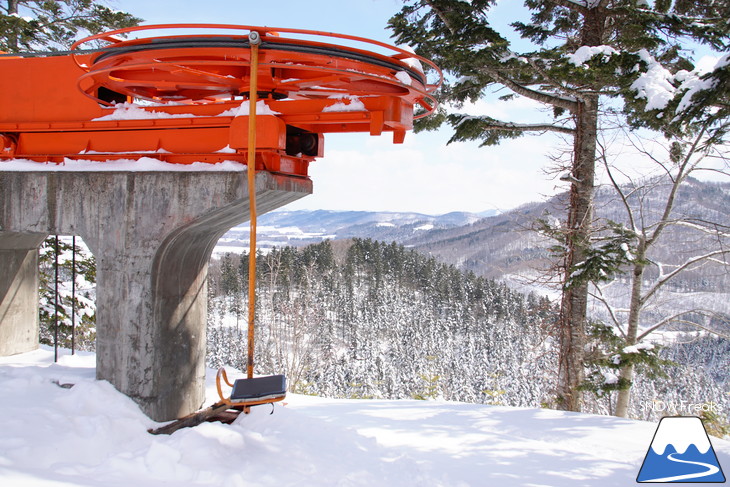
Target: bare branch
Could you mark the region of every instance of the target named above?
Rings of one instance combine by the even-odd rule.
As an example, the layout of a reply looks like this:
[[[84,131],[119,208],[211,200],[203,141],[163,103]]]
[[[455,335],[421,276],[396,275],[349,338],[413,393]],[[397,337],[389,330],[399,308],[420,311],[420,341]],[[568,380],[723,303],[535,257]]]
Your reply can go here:
[[[681,163],[665,206],[664,212],[657,226],[651,236],[647,240],[647,247],[651,246],[659,237],[666,227],[673,209],[677,193],[681,184],[691,171],[691,162],[705,134],[705,126],[697,135],[690,149]]]
[[[718,227],[729,228],[727,225],[714,224],[714,228],[707,227],[702,225],[696,224],[691,221],[687,220],[678,220],[670,222],[671,225],[676,226],[680,226],[697,230],[703,233],[719,237],[720,238],[730,238],[730,233],[721,232]],[[703,222],[704,223],[708,223],[713,224],[710,222]],[[698,221],[703,221],[701,220],[695,220]]]
[[[598,294],[589,292],[590,296],[596,299],[604,305],[614,325],[619,331],[623,338],[626,338],[626,334],[618,319],[615,314],[614,308],[609,304],[607,300],[603,295],[602,289],[598,286],[593,285],[598,292]]]
[[[714,317],[721,316],[716,313],[705,310],[699,310],[695,309],[681,312],[666,318],[646,329],[637,338],[637,342],[640,341],[658,329],[670,323],[676,323],[689,325],[704,330],[717,336],[730,339],[730,335],[723,333],[719,331],[691,321],[681,319],[681,316],[688,314],[700,314],[706,316]]]
[[[693,265],[707,261],[711,258],[720,255],[730,253],[730,250],[726,249],[719,249],[708,253],[691,258],[671,272],[658,279],[645,295],[641,297],[641,302],[644,303],[669,281],[675,276]]]
[[[628,216],[629,222],[633,231],[636,232],[637,228],[632,208],[628,201],[628,198],[617,182],[614,177],[606,156],[606,151],[602,144],[599,143],[601,149],[600,158],[603,163],[609,178],[614,188],[618,192]]]

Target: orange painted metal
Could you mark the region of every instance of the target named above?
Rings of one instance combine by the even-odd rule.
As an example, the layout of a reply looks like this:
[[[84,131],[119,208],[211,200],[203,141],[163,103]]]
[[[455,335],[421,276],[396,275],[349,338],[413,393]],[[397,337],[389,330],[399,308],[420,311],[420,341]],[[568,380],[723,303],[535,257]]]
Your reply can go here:
[[[415,107],[421,107],[419,117],[432,112],[436,102],[433,93],[441,81],[441,73],[433,63],[402,49],[359,37],[297,29],[205,24],[177,24],[133,27],[82,39],[67,53],[0,55],[0,170],[3,159],[20,158],[43,162],[61,162],[66,159],[116,160],[150,157],[174,163],[237,161],[247,163],[249,86],[251,81],[251,51],[248,39],[251,32],[260,34],[257,95],[256,168],[306,177],[309,163],[323,154],[323,134],[333,132],[363,132],[376,135],[392,131],[394,143],[402,142],[406,131],[412,128]],[[437,81],[430,83],[418,64],[427,66]],[[121,40],[120,36],[137,35],[137,39]]]

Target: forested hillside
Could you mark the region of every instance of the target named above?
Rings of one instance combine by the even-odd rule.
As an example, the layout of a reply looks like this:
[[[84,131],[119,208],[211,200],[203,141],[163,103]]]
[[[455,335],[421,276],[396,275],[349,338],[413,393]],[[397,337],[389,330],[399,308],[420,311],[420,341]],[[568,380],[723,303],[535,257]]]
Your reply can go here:
[[[277,249],[259,258],[257,369],[259,373],[287,372],[292,390],[338,397],[385,397],[389,398],[440,397],[453,400],[535,406],[548,400],[554,365],[546,330],[553,320],[554,309],[546,298],[515,293],[504,285],[456,269],[394,243],[357,239],[346,242],[325,242],[299,250],[292,248]],[[221,260],[219,272],[211,271],[211,326],[209,330],[209,360],[215,366],[226,363],[243,366],[245,339],[241,282],[246,282],[247,265],[236,256],[228,255]]]
[[[277,211],[262,216],[259,228],[260,247],[292,245],[299,247],[329,239],[368,238],[389,242],[394,241],[467,271],[489,278],[514,281],[515,276],[534,275],[550,266],[548,249],[554,242],[534,231],[537,220],[546,218],[563,219],[568,194],[560,194],[542,202],[529,203],[511,210],[481,218],[474,214],[450,214],[437,217],[419,214],[367,212],[299,211]],[[708,182],[690,178],[679,190],[674,216],[700,222],[717,222],[719,226],[730,225],[730,183]],[[727,273],[712,266],[705,266],[685,273],[673,280],[671,287],[680,292],[713,291],[730,288],[730,279]],[[700,244],[686,229],[671,228],[655,248],[653,256],[657,261],[671,264]],[[613,188],[604,186],[596,189],[596,218],[626,224],[626,213],[621,200]],[[658,177],[641,197],[644,220],[649,222],[659,217],[669,184]],[[231,248],[245,248],[248,244],[248,224],[233,228],[219,243],[216,252],[221,255]],[[656,276],[656,268],[648,269],[648,277]]]
[[[561,194],[541,203],[530,203],[496,216],[492,216],[462,227],[424,232],[401,243],[438,257],[441,261],[455,264],[463,269],[473,271],[479,275],[501,279],[510,275],[535,273],[538,268],[547,268],[548,248],[553,242],[534,231],[536,220],[550,218],[563,219],[568,194]],[[690,178],[680,189],[677,195],[673,218],[699,222],[715,222],[722,228],[730,224],[730,183],[708,182]],[[672,265],[689,252],[701,247],[694,237],[690,238],[682,228],[671,228],[657,245],[651,258]],[[730,285],[727,273],[711,266],[706,266],[696,271],[687,272],[673,282],[673,286],[686,292],[727,289]],[[636,200],[641,200],[642,222],[648,225],[656,221],[661,214],[670,182],[667,178],[657,178],[646,183],[649,190],[631,196]],[[609,187],[599,187],[595,194],[596,217],[627,225],[626,212],[616,191]],[[650,269],[648,278],[656,274],[656,269]]]
[[[301,248],[283,247],[258,258],[257,374],[287,373],[292,391],[336,397],[441,398],[468,402],[526,406],[551,405],[556,370],[554,342],[547,336],[555,318],[555,306],[545,297],[517,293],[501,283],[465,272],[395,243],[385,244],[367,239],[325,242]],[[729,340],[701,335],[687,335],[661,351],[661,356],[677,365],[665,365],[662,376],[637,378],[631,416],[653,420],[663,414],[654,400],[673,408],[692,398],[696,403],[714,403],[730,409],[726,369],[730,350]],[[229,254],[211,264],[208,362],[212,367],[228,364],[245,369],[247,256]],[[610,392],[589,399],[586,410],[611,414]]]

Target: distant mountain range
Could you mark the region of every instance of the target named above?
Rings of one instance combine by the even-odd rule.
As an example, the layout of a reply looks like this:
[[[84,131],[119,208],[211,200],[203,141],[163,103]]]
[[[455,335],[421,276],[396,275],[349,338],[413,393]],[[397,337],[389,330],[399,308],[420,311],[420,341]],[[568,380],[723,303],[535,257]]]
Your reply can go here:
[[[532,231],[538,218],[557,222],[565,220],[568,194],[561,194],[541,203],[531,203],[457,228],[437,229],[406,239],[403,243],[435,256],[441,260],[492,278],[536,273],[548,266],[549,246],[556,243]],[[677,195],[672,218],[705,225],[711,221],[726,234],[730,225],[730,183],[704,182],[689,178],[683,185]],[[663,272],[670,272],[674,265],[682,263],[691,256],[703,254],[705,249],[717,248],[715,237],[703,235],[686,227],[669,226],[649,255],[651,261],[664,264]],[[696,291],[727,292],[730,288],[730,276],[726,267],[712,264],[685,272],[673,280],[673,286],[682,292]],[[642,211],[635,211],[638,223],[650,231],[663,212],[669,185],[660,181],[651,181],[651,191],[633,193],[631,203],[637,206],[640,198]],[[596,218],[630,226],[622,202],[613,188],[600,188],[596,190],[594,202]],[[656,278],[659,270],[653,265],[645,275],[646,279]]]
[[[327,239],[336,240],[360,237],[389,242],[394,241],[403,242],[423,233],[458,228],[472,224],[484,218],[497,214],[498,210],[491,210],[480,213],[454,212],[436,216],[410,212],[388,212],[309,210],[289,211],[273,211],[258,218],[257,237],[258,247],[262,249],[285,246],[304,246]],[[248,222],[232,229],[220,240],[215,253],[222,253],[228,251],[240,251],[248,246],[249,231]]]
[[[302,246],[328,239],[341,240],[357,237],[399,243],[436,257],[442,261],[487,277],[509,280],[514,276],[535,274],[548,265],[548,247],[553,243],[532,230],[537,219],[564,220],[568,194],[561,194],[543,202],[526,204],[506,212],[492,211],[480,213],[455,212],[437,216],[418,213],[350,211],[275,211],[259,217],[258,242],[261,249],[277,246]],[[713,221],[730,228],[730,183],[703,182],[692,179],[686,182],[677,196],[674,214],[700,221]],[[719,270],[716,265],[712,272],[706,268],[687,273],[680,279],[675,279],[675,286],[685,291],[710,290],[715,292],[730,289],[730,276],[725,269]],[[651,255],[652,259],[671,265],[685,258],[692,243],[686,230],[670,229]],[[598,188],[595,195],[596,217],[627,224],[624,208],[613,188]],[[641,195],[643,209],[641,217],[647,226],[661,213],[667,185],[655,181],[651,192]],[[248,225],[244,224],[229,231],[218,244],[217,253],[242,250],[248,246]]]

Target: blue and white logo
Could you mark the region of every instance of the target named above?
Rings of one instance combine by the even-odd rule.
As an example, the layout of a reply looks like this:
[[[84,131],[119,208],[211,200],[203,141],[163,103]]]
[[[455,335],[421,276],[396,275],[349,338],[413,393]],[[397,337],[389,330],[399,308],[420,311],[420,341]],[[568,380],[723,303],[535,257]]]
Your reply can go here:
[[[699,417],[664,417],[660,422],[638,475],[637,482],[646,483],[694,482],[701,483],[722,483],[726,480],[700,418]]]

